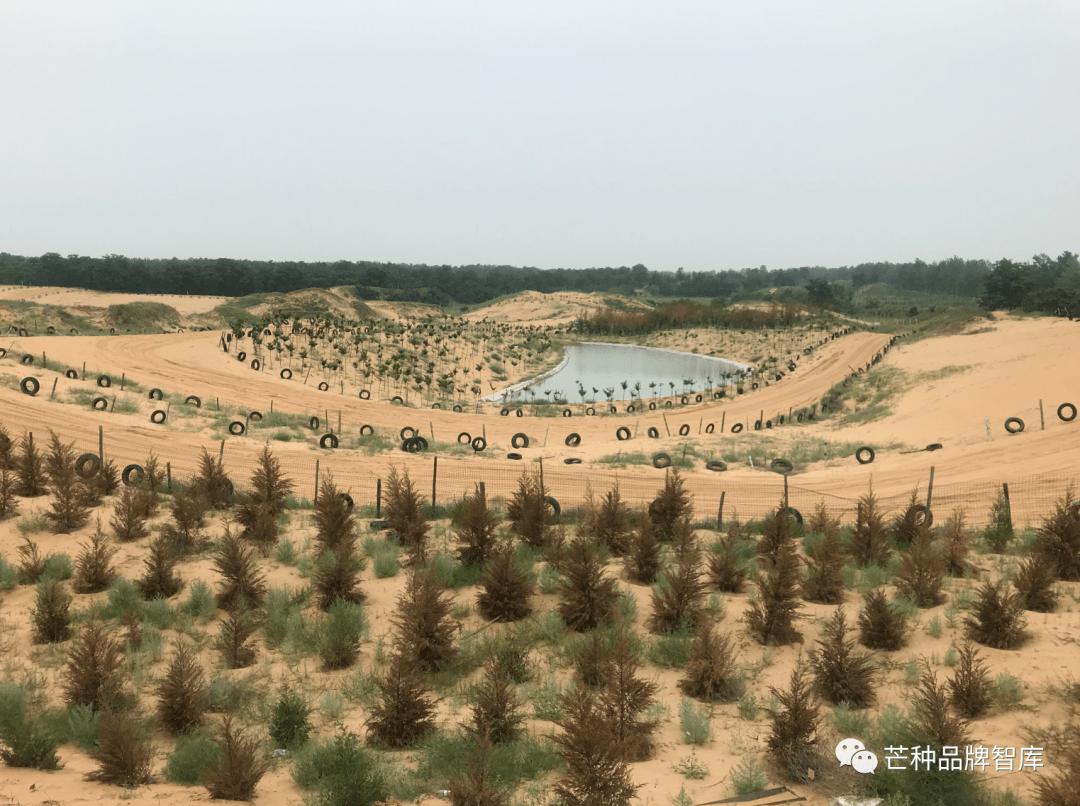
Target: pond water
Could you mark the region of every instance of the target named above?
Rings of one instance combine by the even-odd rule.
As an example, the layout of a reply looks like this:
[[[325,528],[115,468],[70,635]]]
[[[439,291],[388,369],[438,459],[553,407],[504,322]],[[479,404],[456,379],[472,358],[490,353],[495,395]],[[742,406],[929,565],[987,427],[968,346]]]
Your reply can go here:
[[[731,382],[751,370],[751,366],[721,358],[635,345],[584,342],[566,347],[564,358],[558,367],[540,376],[511,386],[483,399],[496,402],[554,401],[558,399],[574,402],[583,401],[579,389],[585,388],[585,402],[606,401],[605,390],[614,389],[612,400],[644,399],[705,391]]]

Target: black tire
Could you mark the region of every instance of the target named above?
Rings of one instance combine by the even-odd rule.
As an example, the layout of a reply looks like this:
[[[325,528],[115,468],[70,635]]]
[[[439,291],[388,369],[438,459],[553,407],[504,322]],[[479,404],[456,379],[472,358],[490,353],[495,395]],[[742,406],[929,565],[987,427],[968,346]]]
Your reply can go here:
[[[673,402],[671,400],[667,400],[664,405],[665,405],[665,408],[670,408],[673,406]]]
[[[154,411],[150,416],[150,421],[155,424],[163,424],[166,420],[167,415],[165,410],[159,410]]]
[[[461,432],[456,439],[459,444],[470,444],[472,440],[471,435],[467,432]]]
[[[595,408],[590,406],[586,408],[585,413],[586,415],[591,416],[595,415]]]
[[[529,437],[525,434],[520,432],[513,435],[511,442],[513,448],[517,449],[520,448],[528,448],[529,444]]]
[[[917,504],[907,509],[906,517],[918,523],[918,518],[921,514],[922,518],[921,524],[929,528],[933,523],[933,515],[931,510],[923,504]]]
[[[711,423],[705,425],[705,433],[709,434],[714,433],[715,429],[715,424]]]
[[[609,412],[613,414],[617,414],[618,412],[617,407],[614,405],[610,405],[609,408]]]
[[[19,336],[25,338],[29,336],[28,330],[25,328],[19,328],[18,332]]]
[[[569,408],[567,408],[563,410],[562,416],[565,417],[572,417],[572,410]]]
[[[565,445],[572,447],[577,447],[581,442],[581,437],[579,433],[573,432],[566,437],[564,441]]]
[[[92,400],[92,406],[95,411],[104,411],[108,409],[109,405],[109,401],[104,397],[97,397]]]
[[[925,450],[929,452],[935,451],[940,449],[944,446],[940,443],[933,443],[926,446]]]
[[[321,448],[337,449],[339,443],[338,438],[335,434],[329,433],[322,436],[319,443]]]
[[[754,422],[754,431],[758,431],[762,429],[762,420],[758,420]]]
[[[687,436],[690,432],[690,425],[685,423],[680,426],[679,431],[679,436]]]
[[[1025,425],[1022,419],[1015,417],[1010,417],[1005,422],[1005,428],[1008,433],[1013,434],[1021,432],[1024,430]]]
[[[229,433],[234,436],[242,436],[246,431],[246,425],[241,421],[232,421],[229,426]]]
[[[32,377],[26,377],[21,380],[20,385],[21,390],[26,394],[32,396],[36,395],[40,389],[40,385],[37,379]]]
[[[309,420],[309,428],[314,431],[318,431],[320,429],[321,423],[320,419],[316,416],[312,416]]]
[[[365,436],[374,433],[374,428],[370,424],[362,425],[359,432],[361,436]]]
[[[785,415],[779,415],[778,420],[778,424],[782,426],[785,422]]]
[[[582,460],[579,458],[571,457],[564,460],[564,464],[572,465],[581,464]]]
[[[726,471],[727,467],[726,463],[719,461],[711,461],[706,464],[706,469],[711,471],[718,472]]]
[[[431,408],[437,410],[441,410],[441,404],[437,402],[431,405]]]
[[[144,468],[138,464],[130,464],[122,470],[121,479],[124,485],[131,487],[138,486],[141,484],[145,476]]]
[[[328,391],[330,385],[325,381],[318,383],[318,391]]]
[[[155,400],[163,400],[163,393],[161,389],[157,388],[154,388],[149,391],[148,399]]]
[[[251,411],[248,418],[250,422],[260,422],[263,418],[262,412],[257,411]]]
[[[620,426],[616,431],[616,436],[619,441],[624,441],[630,439],[631,433],[629,429],[625,426]]]
[[[649,437],[654,439],[658,439],[660,435],[656,427],[649,427],[647,433]]]
[[[855,453],[855,458],[859,464],[868,464],[873,462],[876,455],[874,450],[868,446],[861,446]]]
[[[34,364],[34,356],[30,354],[24,354],[21,360],[21,363],[28,366]]]
[[[657,453],[652,458],[652,465],[656,468],[663,469],[671,466],[671,459],[669,455],[665,453]]]
[[[730,428],[731,433],[740,433],[743,429],[743,423],[736,423]]]
[[[75,467],[75,471],[81,478],[86,479],[91,478],[97,474],[101,467],[101,461],[97,454],[91,453],[84,453],[76,460]]]
[[[366,400],[370,399],[370,391],[366,389],[359,391],[358,396],[360,400]]]
[[[550,496],[546,496],[545,499],[546,503],[553,509],[555,517],[559,517],[561,513],[561,507],[558,501],[554,497]]]
[[[649,404],[649,410],[655,410],[656,408],[656,403],[652,400]]]
[[[257,359],[253,359],[250,363],[250,367],[254,370],[258,371],[261,370],[261,364],[260,360],[256,358]]]
[[[403,427],[399,433],[399,437],[403,440],[417,437],[419,434],[417,428],[407,426]]]
[[[68,379],[78,379],[78,372],[72,369],[68,369],[65,374]]]
[[[0,348],[0,358],[6,357],[7,352],[7,348]]]
[[[98,377],[96,382],[98,387],[107,388],[111,386],[111,380],[110,376],[106,375],[102,375]]]
[[[802,422],[804,418],[804,414],[800,412],[796,416],[796,420],[801,423]]]
[[[759,388],[759,384],[757,382],[753,382],[751,385],[751,389],[753,390],[757,390]]]
[[[515,410],[515,416],[520,418],[524,416],[524,410],[519,408]]]
[[[522,457],[521,453],[511,452],[507,454],[507,458],[513,460],[520,460]]]
[[[741,395],[744,394],[744,387],[738,385],[737,390],[737,394]]]
[[[391,402],[394,403],[403,404],[404,402],[402,397],[400,396],[394,396],[391,398]]]
[[[474,452],[478,453],[483,451],[486,447],[486,440],[483,436],[474,437],[471,443]]]
[[[236,357],[238,361],[242,362],[246,361],[247,356],[245,351],[239,351]]]
[[[722,399],[724,395],[724,393],[720,391],[718,391],[713,393],[713,398],[716,400]]]
[[[339,492],[338,497],[344,501],[346,505],[347,510],[353,509],[355,505],[353,499],[349,493],[345,492]]]
[[[1077,414],[1077,410],[1076,406],[1070,403],[1062,403],[1057,410],[1057,416],[1063,421],[1070,422],[1076,418]],[[1071,413],[1067,416],[1063,413],[1067,410]]]
[[[777,514],[779,516],[783,514],[789,514],[799,525],[803,525],[803,517],[798,510],[792,507],[782,507],[778,509]]]
[[[791,461],[783,458],[774,458],[770,464],[770,469],[776,472],[784,473],[784,474],[792,472],[793,468],[793,465]]]
[[[461,406],[456,404],[453,407],[453,411],[457,413],[459,413],[463,410]]]
[[[285,379],[292,379],[292,373],[291,369],[287,368],[283,368],[279,374],[280,378]]]
[[[698,403],[702,402],[703,398],[701,394],[697,394],[695,397],[695,402]]]
[[[201,408],[201,400],[198,396],[190,395],[184,400],[185,404],[189,404],[193,405],[197,408]]]
[[[413,453],[418,453],[423,449],[419,437],[411,437],[403,440],[402,443],[401,448],[404,452]]]
[[[770,419],[771,420],[766,420],[765,424],[765,428],[770,430],[773,426],[772,420]]]
[[[685,405],[689,403],[689,397],[685,395],[681,397],[680,401],[682,405]]]
[[[502,416],[509,416],[510,410],[510,409],[505,407],[501,409],[500,414]]]

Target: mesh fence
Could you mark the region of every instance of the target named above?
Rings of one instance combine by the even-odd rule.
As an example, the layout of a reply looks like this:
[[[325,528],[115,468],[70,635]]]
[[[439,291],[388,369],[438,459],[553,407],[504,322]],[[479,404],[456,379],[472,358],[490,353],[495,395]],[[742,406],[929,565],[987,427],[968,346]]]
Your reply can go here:
[[[665,470],[635,468],[632,474],[600,466],[488,460],[401,454],[400,461],[427,500],[445,505],[472,491],[482,481],[489,500],[496,504],[511,499],[523,470],[543,473],[544,484],[563,509],[583,506],[589,488],[599,496],[617,483],[623,500],[633,507],[646,507],[663,484]],[[1068,490],[1078,490],[1077,476],[1059,473],[951,484],[938,473],[931,494],[931,506],[940,522],[956,509],[963,509],[969,526],[980,527],[988,524],[992,505],[1006,483],[1014,526],[1039,525]],[[104,435],[103,452],[121,468],[130,463],[140,463],[153,452],[161,465],[168,464],[173,482],[183,484],[197,474],[204,444],[215,459],[219,455],[238,489],[244,490],[264,442],[254,439],[232,439],[223,443],[197,442],[178,451],[175,442],[123,432]],[[743,521],[762,518],[782,504],[785,492],[784,475],[763,472],[758,479],[746,479],[709,471],[684,471],[685,486],[693,496],[696,520],[716,520],[722,510],[725,520],[737,515]],[[368,456],[356,450],[322,451],[317,455],[292,449],[274,450],[285,474],[294,482],[297,498],[314,499],[318,480],[331,472],[339,489],[348,490],[358,504],[376,504],[379,478],[386,473],[386,456]],[[845,523],[854,523],[862,490],[854,490],[849,498],[801,486],[788,477],[787,503],[807,517],[823,503],[827,513]],[[74,443],[78,452],[99,452],[99,434],[70,432],[54,428],[62,440]],[[892,516],[908,508],[910,493],[877,496],[880,511]],[[926,504],[928,485],[924,482],[917,490],[917,502]]]

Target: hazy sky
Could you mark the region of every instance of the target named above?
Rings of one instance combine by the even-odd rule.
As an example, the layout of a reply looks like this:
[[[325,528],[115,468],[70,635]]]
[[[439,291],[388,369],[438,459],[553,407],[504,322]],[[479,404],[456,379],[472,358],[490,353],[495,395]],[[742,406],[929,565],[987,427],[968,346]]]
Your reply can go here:
[[[633,265],[686,270],[852,264],[872,260],[934,260],[952,256],[1028,259],[1036,252],[1080,251],[1080,3],[1075,0],[844,2],[746,0],[619,2],[557,1],[210,2],[2,1],[0,5],[0,252],[65,254],[509,264],[547,268]]]

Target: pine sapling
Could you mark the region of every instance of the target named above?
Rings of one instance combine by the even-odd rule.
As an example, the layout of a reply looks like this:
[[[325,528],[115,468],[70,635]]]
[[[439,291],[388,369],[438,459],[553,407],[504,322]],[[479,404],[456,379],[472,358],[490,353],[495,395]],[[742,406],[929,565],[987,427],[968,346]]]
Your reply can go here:
[[[794,626],[794,619],[802,606],[797,597],[799,586],[799,560],[793,540],[779,543],[774,560],[765,559],[766,570],[760,576],[758,582],[758,595],[744,617],[750,634],[762,645],[784,645],[800,640],[801,636]]]
[[[199,473],[193,481],[191,486],[194,491],[205,500],[210,508],[218,510],[230,508],[234,485],[225,472],[221,461],[212,457],[204,447],[200,457]]]
[[[743,694],[744,684],[736,669],[734,651],[729,636],[719,633],[713,624],[698,629],[691,645],[689,658],[679,683],[680,690],[689,697],[706,702],[731,702],[738,699]]]
[[[940,548],[935,544],[932,530],[921,522],[912,529],[907,550],[903,552],[895,583],[899,594],[910,597],[921,608],[930,608],[940,605],[945,598],[942,588],[944,579],[945,561]]]
[[[197,659],[195,652],[188,644],[180,643],[157,687],[158,706],[157,713],[160,724],[173,734],[179,734],[199,726],[209,706],[209,687],[206,682],[203,670]]]
[[[988,671],[974,644],[967,643],[958,650],[959,661],[953,679],[947,682],[951,704],[958,714],[967,719],[977,719],[988,711],[992,703],[991,685]]]
[[[37,450],[31,433],[27,433],[19,442],[19,453],[15,461],[15,469],[18,479],[16,493],[23,497],[38,497],[47,494],[46,477],[42,458]]]
[[[99,766],[85,776],[87,780],[116,785],[131,789],[151,783],[154,778],[152,771],[153,748],[150,736],[146,735],[133,714],[108,712],[101,714],[96,746],[90,753]]]
[[[967,721],[951,712],[947,686],[938,682],[929,662],[924,659],[921,665],[920,680],[919,686],[912,698],[913,706],[913,726],[919,738],[932,746],[965,746],[968,742]]]
[[[580,633],[614,621],[619,593],[615,580],[603,575],[603,566],[586,542],[578,538],[571,543],[562,566],[563,578],[560,582],[560,601],[557,608],[562,620],[569,629]]]
[[[19,483],[17,476],[9,467],[4,466],[0,468],[0,521],[17,515],[19,511],[19,502],[16,496]]]
[[[1021,599],[1024,610],[1045,613],[1053,612],[1056,608],[1058,595],[1054,587],[1056,579],[1056,567],[1052,559],[1042,552],[1034,552],[1020,561],[1012,581]]]
[[[652,594],[652,613],[648,622],[649,629],[655,633],[668,633],[674,631],[680,623],[696,624],[702,617],[705,595],[707,588],[700,572],[700,552],[695,549],[685,551],[677,566],[671,571],[662,575]]]
[[[79,594],[97,593],[106,590],[118,574],[112,562],[118,550],[111,541],[101,530],[100,520],[94,534],[90,537],[90,544],[81,544],[82,549],[75,561],[75,569],[73,579],[73,588]]]
[[[477,609],[483,617],[491,621],[508,622],[517,621],[529,615],[533,609],[531,601],[535,591],[535,583],[531,575],[520,568],[516,561],[513,548],[509,542],[493,549],[493,554],[484,571],[479,584],[481,589],[477,597]]]
[[[659,685],[640,677],[641,661],[628,635],[621,630],[616,638],[602,673],[602,684],[597,697],[599,709],[605,719],[613,744],[620,749],[623,760],[629,762],[642,761],[652,757],[655,750],[654,736],[659,727],[658,722],[645,716],[659,690]]]
[[[179,592],[183,586],[183,581],[174,573],[177,562],[170,540],[160,535],[151,542],[149,553],[144,559],[144,574],[136,583],[141,593],[146,599],[159,598],[168,598]]]
[[[856,563],[861,566],[876,564],[883,567],[887,564],[891,553],[884,518],[878,507],[877,498],[873,495],[872,483],[867,493],[860,497],[856,523],[850,544],[852,556]]]
[[[1014,649],[1020,646],[1028,637],[1022,601],[1019,594],[1009,588],[1003,580],[996,583],[988,582],[981,586],[978,592],[976,604],[964,623],[967,637],[974,641],[996,649]]]
[[[625,761],[623,749],[610,739],[610,727],[596,701],[596,697],[586,686],[572,687],[563,697],[563,717],[559,723],[564,730],[553,738],[559,748],[558,753],[565,763],[564,775],[555,786],[555,794],[564,806],[626,806],[636,794],[639,787],[631,782],[630,769]]]
[[[1043,553],[1055,566],[1056,574],[1061,580],[1071,582],[1080,581],[1080,505],[1075,504],[1076,496],[1074,489],[1069,487],[1061,498],[1056,501],[1054,513],[1036,530],[1037,536],[1032,548],[1033,553]]]
[[[493,511],[488,509],[485,495],[477,484],[474,494],[464,497],[463,507],[458,524],[457,537],[461,544],[458,553],[460,561],[467,565],[483,565],[489,560],[495,547],[498,519]]]
[[[888,651],[895,651],[904,647],[907,643],[907,625],[905,617],[890,606],[882,590],[878,589],[865,594],[863,610],[859,613],[860,643],[867,648]]]
[[[426,556],[426,546],[430,525],[422,513],[425,501],[412,481],[406,468],[400,474],[396,466],[392,466],[387,482],[385,506],[387,520],[409,554],[411,563],[415,566],[422,564]]]
[[[421,671],[433,671],[442,668],[457,652],[453,640],[457,625],[451,617],[452,599],[443,589],[434,570],[418,568],[411,572],[405,589],[398,599],[397,610],[391,621],[397,631],[400,652],[410,659]]]
[[[409,654],[394,651],[386,675],[376,681],[382,697],[380,702],[373,707],[367,724],[371,739],[390,748],[404,748],[435,730],[436,701],[422,676],[418,672],[414,658]]]
[[[538,475],[524,471],[519,478],[518,487],[507,507],[507,514],[511,529],[516,534],[526,543],[537,548],[541,548],[549,544],[553,524],[552,513],[546,500],[547,493]]]
[[[31,613],[32,635],[35,643],[55,643],[67,640],[70,636],[71,619],[69,614],[72,598],[61,581],[51,576],[46,576],[37,583],[36,607]]]
[[[845,553],[837,531],[830,529],[824,533],[821,539],[811,544],[808,555],[804,560],[808,573],[801,583],[802,597],[807,601],[825,604],[839,604],[843,602],[845,589],[842,571],[846,561]]]
[[[220,762],[206,769],[202,780],[212,799],[219,799],[239,801],[250,801],[254,796],[258,783],[270,768],[270,762],[259,740],[245,735],[234,725],[232,715],[226,713],[217,739],[222,751]]]
[[[525,718],[514,687],[501,663],[495,657],[490,657],[485,664],[483,678],[475,688],[472,717],[465,730],[478,741],[485,738],[493,744],[499,744],[516,740],[522,733]]]
[[[693,497],[687,490],[679,468],[672,468],[666,473],[665,484],[648,507],[648,514],[653,523],[657,539],[662,542],[671,541],[674,532],[675,524],[681,520],[693,520]]]
[[[971,571],[970,557],[973,547],[973,536],[966,526],[964,510],[956,509],[946,522],[942,538],[944,567],[945,573],[955,577],[963,576]]]
[[[127,699],[124,689],[123,667],[124,657],[122,644],[110,635],[110,631],[100,622],[90,622],[78,633],[70,650],[64,676],[65,701],[70,705],[80,704],[92,707],[98,711],[122,708]]]
[[[226,529],[221,542],[221,547],[214,561],[215,568],[221,574],[223,581],[222,587],[216,595],[217,604],[220,609],[231,612],[237,605],[242,597],[248,606],[257,607],[262,606],[267,590],[264,576],[258,569],[252,549],[244,545],[226,524]]]
[[[815,692],[825,700],[835,706],[845,701],[855,708],[866,708],[875,701],[875,668],[869,655],[855,651],[856,641],[848,638],[848,629],[843,608],[839,607],[832,618],[825,622],[822,630],[823,636],[818,643],[818,649],[810,654],[810,663],[814,678],[813,684]]]
[[[651,517],[641,517],[636,535],[633,540],[630,553],[624,562],[624,570],[628,579],[636,584],[649,585],[654,583],[660,568],[660,549]]]
[[[80,528],[88,522],[90,513],[86,500],[87,496],[82,483],[75,471],[75,455],[73,446],[62,443],[56,434],[52,433],[49,453],[45,457],[44,465],[48,481],[48,488],[52,496],[52,504],[44,515],[51,521],[54,533],[69,533]]]
[[[813,698],[811,681],[808,666],[800,659],[792,671],[788,688],[782,691],[770,687],[770,692],[778,701],[780,708],[770,714],[771,722],[770,732],[766,744],[781,775],[789,780],[804,781],[815,777],[811,770],[816,770],[820,761],[818,749],[820,720],[818,707]]]

